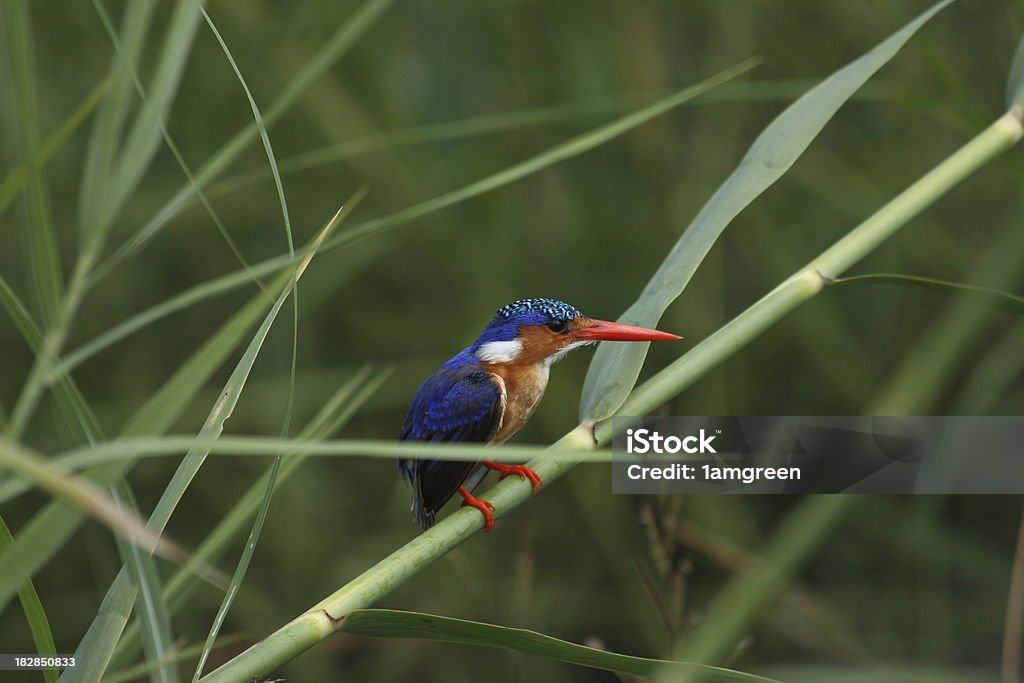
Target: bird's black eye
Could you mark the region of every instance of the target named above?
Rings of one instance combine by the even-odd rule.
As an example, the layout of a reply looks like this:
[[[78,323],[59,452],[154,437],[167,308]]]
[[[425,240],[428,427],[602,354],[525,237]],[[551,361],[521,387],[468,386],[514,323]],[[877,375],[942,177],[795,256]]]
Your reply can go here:
[[[553,332],[558,333],[562,333],[566,331],[567,327],[567,321],[560,319],[552,319],[547,323],[547,327]]]

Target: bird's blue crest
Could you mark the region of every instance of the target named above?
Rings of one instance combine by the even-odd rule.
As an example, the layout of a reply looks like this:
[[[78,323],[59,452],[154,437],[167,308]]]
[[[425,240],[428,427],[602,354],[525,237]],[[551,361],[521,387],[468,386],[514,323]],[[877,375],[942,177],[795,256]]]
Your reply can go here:
[[[575,307],[560,301],[547,298],[527,298],[518,300],[499,309],[473,347],[492,341],[511,341],[518,337],[518,328],[522,325],[546,325],[555,320],[569,321],[583,315]]]

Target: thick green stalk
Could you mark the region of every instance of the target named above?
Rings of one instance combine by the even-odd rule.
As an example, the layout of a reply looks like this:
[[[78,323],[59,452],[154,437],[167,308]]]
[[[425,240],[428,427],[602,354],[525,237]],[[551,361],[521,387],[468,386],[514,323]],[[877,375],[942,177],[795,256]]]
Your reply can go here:
[[[639,415],[651,412],[824,288],[830,277],[836,277],[883,242],[908,221],[988,161],[1015,144],[1024,134],[1019,109],[1002,117],[779,286],[646,383],[636,389],[619,412],[623,415]],[[258,679],[341,628],[347,615],[357,609],[368,607],[432,562],[440,558],[481,529],[482,518],[477,511],[464,507],[429,529],[289,623],[202,679],[202,683],[237,683]],[[484,496],[495,504],[497,518],[531,497],[531,487],[520,480],[504,480]],[[583,449],[608,441],[613,436],[609,420],[594,428],[583,423],[556,444]],[[571,469],[576,463],[566,460],[550,461],[542,458],[530,464],[548,484]]]

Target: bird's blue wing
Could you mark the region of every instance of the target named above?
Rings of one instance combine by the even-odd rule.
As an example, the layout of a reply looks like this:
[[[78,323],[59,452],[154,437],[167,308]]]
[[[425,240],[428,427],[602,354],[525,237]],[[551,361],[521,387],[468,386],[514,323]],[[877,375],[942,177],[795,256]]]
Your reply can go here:
[[[402,441],[452,442],[487,442],[499,428],[502,415],[502,391],[497,379],[484,371],[476,362],[455,367],[444,367],[425,381],[416,394],[406,419],[401,436]],[[426,529],[433,524],[436,513],[456,492],[476,466],[476,462],[417,460],[399,459],[399,468],[402,475],[414,488],[413,511],[418,522]]]

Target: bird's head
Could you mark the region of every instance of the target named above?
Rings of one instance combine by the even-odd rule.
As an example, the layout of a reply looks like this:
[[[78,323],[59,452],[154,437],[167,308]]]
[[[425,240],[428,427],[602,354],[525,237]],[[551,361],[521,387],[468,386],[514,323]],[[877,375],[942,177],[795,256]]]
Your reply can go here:
[[[678,340],[679,336],[651,329],[586,317],[575,308],[563,302],[545,298],[529,298],[516,301],[500,309],[471,348],[472,352],[483,362],[525,364],[554,362],[570,350],[600,341],[657,341]]]

